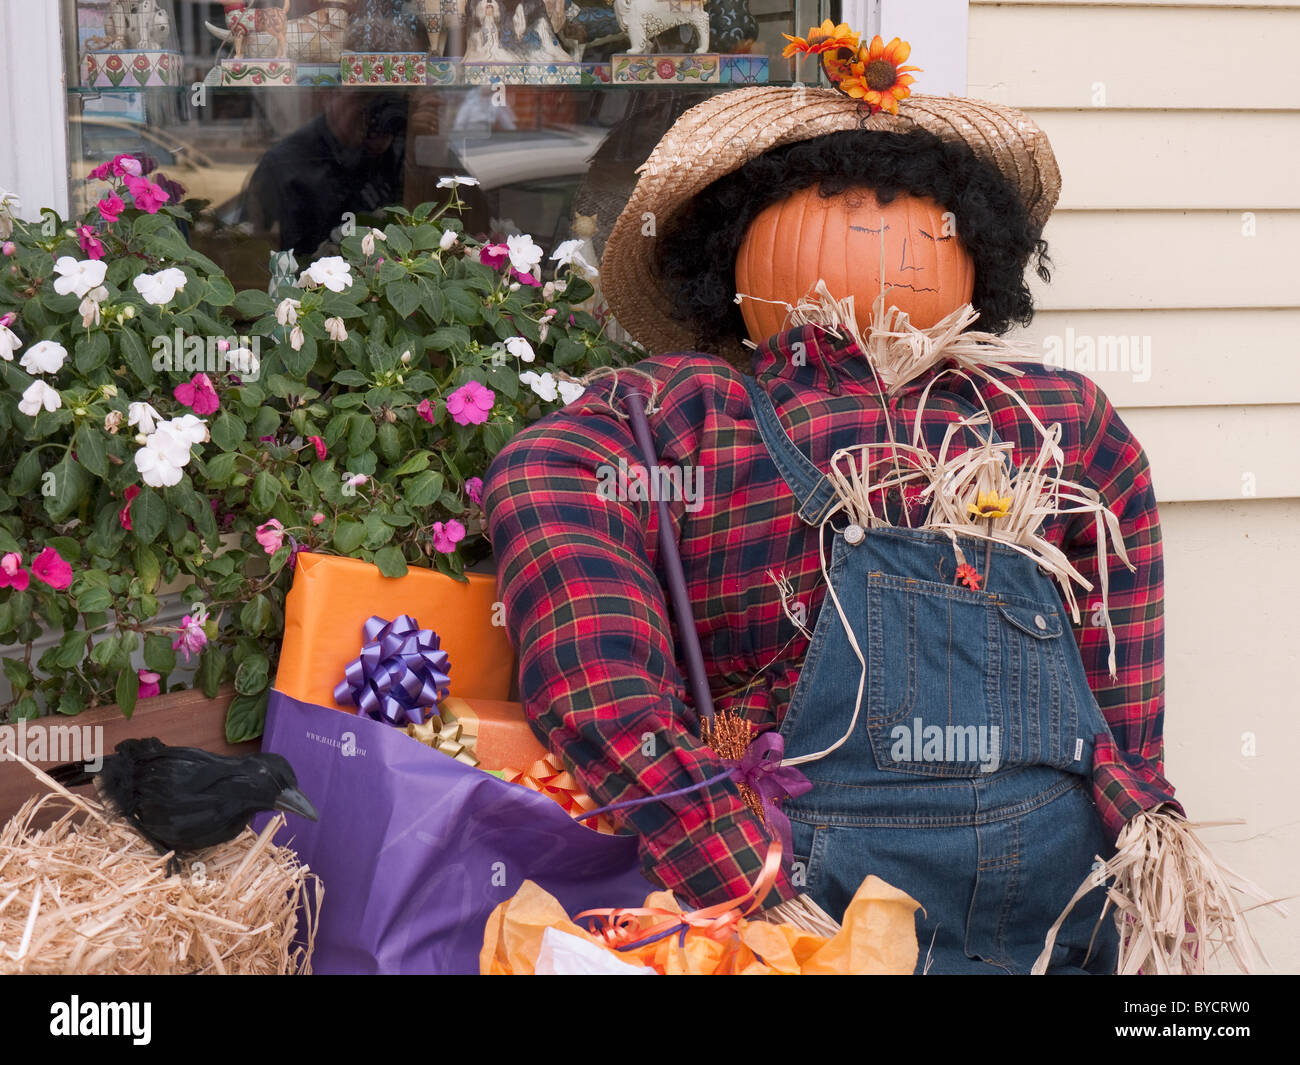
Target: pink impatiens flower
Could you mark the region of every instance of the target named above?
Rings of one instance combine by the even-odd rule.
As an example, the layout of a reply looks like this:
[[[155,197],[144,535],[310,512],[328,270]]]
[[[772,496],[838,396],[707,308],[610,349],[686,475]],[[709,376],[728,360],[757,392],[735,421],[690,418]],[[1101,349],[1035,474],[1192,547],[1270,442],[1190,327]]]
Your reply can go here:
[[[80,247],[91,260],[102,260],[106,252],[103,243],[99,240],[95,230],[89,225],[78,226],[76,230]]]
[[[505,243],[485,245],[480,249],[480,263],[496,269],[500,268],[509,261],[509,249]]]
[[[469,498],[476,504],[482,505],[482,496],[483,482],[481,478],[477,477],[472,477],[466,480],[465,486],[466,492]]]
[[[314,447],[316,453],[319,460],[324,461],[327,457],[327,449],[323,439],[319,436],[309,436],[308,440]]]
[[[115,193],[110,193],[98,202],[97,209],[105,222],[110,224],[118,222],[121,213],[125,208],[125,202]]]
[[[466,532],[465,527],[458,521],[453,519],[446,522],[435,522],[431,527],[431,533],[435,549],[444,553],[453,553],[458,542],[464,539]]]
[[[486,422],[495,401],[495,395],[493,391],[477,381],[470,381],[451,393],[446,399],[447,411],[458,425],[478,425]]]
[[[157,696],[160,692],[159,682],[160,674],[143,669],[137,669],[138,685],[137,698],[142,699]]]
[[[179,633],[172,645],[173,650],[181,650],[186,660],[190,659],[191,655],[201,652],[208,642],[207,635],[197,618],[188,614],[182,617]]]
[[[432,425],[435,420],[434,408],[428,399],[423,399],[417,406],[416,410],[419,417]]]
[[[255,538],[268,555],[272,555],[283,546],[284,538],[284,528],[281,522],[275,518],[270,520],[258,526],[255,532]]]
[[[141,488],[137,485],[130,485],[124,491],[125,504],[121,509],[119,513],[119,522],[122,528],[127,531],[132,531],[132,524],[130,510],[132,502],[141,493]]]
[[[313,526],[318,526],[326,520],[326,515],[321,512],[317,512],[312,515],[311,521]]]
[[[22,558],[17,552],[8,552],[0,560],[0,588],[11,587],[21,591],[25,590],[29,584],[29,575],[26,570],[22,568]]]
[[[175,388],[173,393],[178,402],[190,407],[200,416],[215,413],[220,407],[219,397],[207,375],[199,372],[193,376],[190,382],[179,385]]]
[[[164,203],[171,199],[170,194],[158,185],[142,177],[134,177],[128,174],[124,179],[128,190],[132,196],[135,206],[149,214],[156,214]]]
[[[32,575],[55,590],[67,589],[72,580],[72,568],[53,547],[46,547],[33,561],[31,569]]]

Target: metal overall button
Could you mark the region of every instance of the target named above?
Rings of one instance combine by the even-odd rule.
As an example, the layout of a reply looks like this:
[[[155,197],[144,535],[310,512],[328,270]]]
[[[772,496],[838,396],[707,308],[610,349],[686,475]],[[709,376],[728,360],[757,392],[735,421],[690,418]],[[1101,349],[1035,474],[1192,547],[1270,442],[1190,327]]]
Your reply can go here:
[[[856,524],[849,524],[844,531],[844,539],[850,546],[855,546],[861,543],[865,537],[865,533],[862,527]]]
[[[1034,623],[1038,629],[1043,630],[1047,629],[1047,621],[1040,613],[1034,616]]]

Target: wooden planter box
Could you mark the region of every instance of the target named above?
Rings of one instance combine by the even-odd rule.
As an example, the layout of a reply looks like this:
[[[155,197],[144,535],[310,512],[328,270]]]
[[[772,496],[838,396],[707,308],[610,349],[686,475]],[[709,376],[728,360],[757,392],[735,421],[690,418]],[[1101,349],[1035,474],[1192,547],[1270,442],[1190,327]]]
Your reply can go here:
[[[245,754],[259,750],[260,740],[231,746],[225,739],[225,713],[235,694],[233,685],[222,689],[217,698],[208,700],[199,689],[162,695],[138,701],[132,718],[124,718],[116,705],[92,709],[74,717],[54,716],[30,720],[27,726],[102,727],[102,754],[109,755],[118,743],[129,738],[156,737],[169,745],[199,747],[219,754]],[[19,763],[7,758],[0,762],[0,826],[8,821],[29,798],[41,793],[42,787],[33,775]],[[59,763],[54,760],[34,763],[44,770]],[[86,785],[83,791],[90,795],[93,786]]]

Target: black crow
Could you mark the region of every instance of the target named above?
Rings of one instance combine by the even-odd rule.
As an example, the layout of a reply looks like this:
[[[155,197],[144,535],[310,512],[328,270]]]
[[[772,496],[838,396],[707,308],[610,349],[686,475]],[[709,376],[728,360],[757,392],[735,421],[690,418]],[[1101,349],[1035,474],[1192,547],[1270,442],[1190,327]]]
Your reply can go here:
[[[57,767],[48,774],[63,786],[72,787],[94,781],[97,793],[110,807],[128,820],[160,853],[193,851],[231,840],[243,830],[256,812],[272,810],[286,811],[316,821],[318,812],[299,788],[290,762],[276,753],[257,753],[238,757],[218,755],[198,748],[168,746],[156,738],[122,740],[97,772],[77,763]]]

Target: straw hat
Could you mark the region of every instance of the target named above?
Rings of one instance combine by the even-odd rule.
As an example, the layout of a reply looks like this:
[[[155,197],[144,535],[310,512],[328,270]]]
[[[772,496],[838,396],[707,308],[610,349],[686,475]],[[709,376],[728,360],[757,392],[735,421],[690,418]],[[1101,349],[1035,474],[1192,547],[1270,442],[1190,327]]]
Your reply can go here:
[[[602,290],[618,322],[638,341],[654,352],[690,349],[694,337],[689,325],[674,320],[674,307],[659,281],[657,237],[684,205],[706,187],[771,149],[835,132],[861,129],[894,132],[923,128],[947,140],[964,142],[981,158],[994,164],[1016,191],[1040,231],[1057,201],[1060,187],[1059,169],[1047,137],[1032,120],[1016,109],[966,98],[912,95],[900,103],[898,116],[883,111],[870,115],[863,104],[835,90],[760,85],[720,94],[684,113],[668,131],[639,170],[641,176],[607,241],[601,267]],[[653,235],[643,235],[647,215],[653,215]]]

